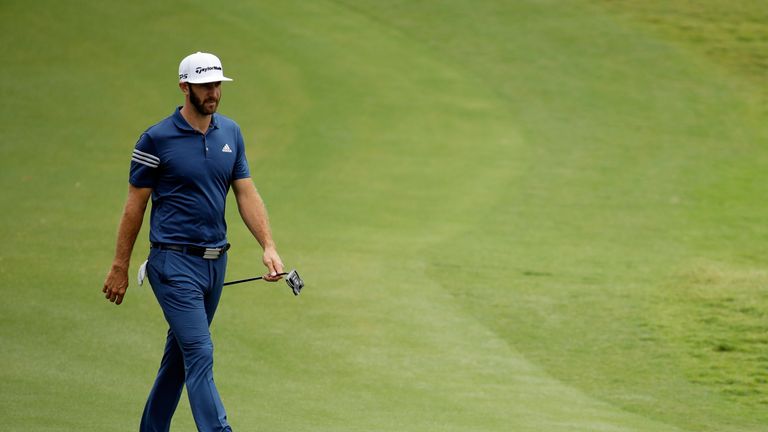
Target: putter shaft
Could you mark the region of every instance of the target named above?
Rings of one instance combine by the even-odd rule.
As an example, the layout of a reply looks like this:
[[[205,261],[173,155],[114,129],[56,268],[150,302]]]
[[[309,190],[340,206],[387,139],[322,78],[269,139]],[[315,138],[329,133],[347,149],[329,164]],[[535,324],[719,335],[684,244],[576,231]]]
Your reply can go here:
[[[227,282],[224,283],[223,286],[231,285],[236,284],[253,281],[258,280],[260,280],[264,278],[263,276],[258,276],[260,277],[256,277],[238,280]],[[278,276],[283,276],[289,274],[287,273],[279,273]]]

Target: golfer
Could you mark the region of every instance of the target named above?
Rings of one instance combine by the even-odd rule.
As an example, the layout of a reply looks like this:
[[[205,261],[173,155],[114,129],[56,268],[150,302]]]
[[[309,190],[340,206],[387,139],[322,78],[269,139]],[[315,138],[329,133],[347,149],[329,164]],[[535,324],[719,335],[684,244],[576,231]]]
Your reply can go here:
[[[159,371],[146,403],[140,425],[140,431],[168,431],[185,383],[191,408],[198,431],[231,431],[223,405],[213,379],[213,348],[209,328],[221,295],[229,247],[226,236],[225,209],[226,195],[232,186],[241,217],[263,249],[263,262],[268,270],[265,281],[278,281],[284,269],[271,235],[265,206],[251,179],[240,128],[234,121],[216,112],[221,98],[221,81],[233,81],[224,76],[221,62],[214,54],[197,52],[182,59],[179,69],[179,87],[185,96],[184,105],[141,135],[132,153],[128,195],[119,228],[115,257],[102,289],[111,303],[121,304],[127,290],[129,261],[148,201],[151,195],[150,241],[151,245],[147,267],[147,276],[169,326],[165,348]]]

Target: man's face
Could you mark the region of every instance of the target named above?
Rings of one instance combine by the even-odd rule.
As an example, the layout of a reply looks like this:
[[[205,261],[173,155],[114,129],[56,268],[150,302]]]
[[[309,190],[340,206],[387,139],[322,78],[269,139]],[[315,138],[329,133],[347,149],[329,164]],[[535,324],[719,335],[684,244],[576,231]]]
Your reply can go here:
[[[196,84],[188,84],[189,90],[190,101],[193,107],[202,115],[211,115],[216,112],[221,96],[221,82],[212,82],[214,83]]]

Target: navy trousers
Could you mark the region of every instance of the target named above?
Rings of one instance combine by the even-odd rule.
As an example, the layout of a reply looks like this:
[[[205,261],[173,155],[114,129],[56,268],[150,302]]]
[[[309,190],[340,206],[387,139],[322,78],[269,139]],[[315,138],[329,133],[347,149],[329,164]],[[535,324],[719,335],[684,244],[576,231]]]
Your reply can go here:
[[[191,410],[199,432],[220,431],[231,431],[223,405],[213,379],[213,346],[209,329],[221,295],[226,267],[226,253],[216,260],[209,260],[175,251],[151,249],[147,269],[147,276],[169,326],[165,348],[159,371],[145,406],[140,425],[140,432],[169,432],[172,417],[179,401],[183,387],[186,383]]]

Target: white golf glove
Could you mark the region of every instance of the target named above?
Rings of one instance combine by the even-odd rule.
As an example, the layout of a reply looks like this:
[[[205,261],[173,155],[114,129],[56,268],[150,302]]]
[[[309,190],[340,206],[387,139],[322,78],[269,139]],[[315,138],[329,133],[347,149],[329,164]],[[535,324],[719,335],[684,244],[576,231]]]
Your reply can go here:
[[[146,268],[148,261],[149,260],[145,260],[141,265],[139,268],[137,277],[139,286],[142,286],[144,280],[146,276]]]

